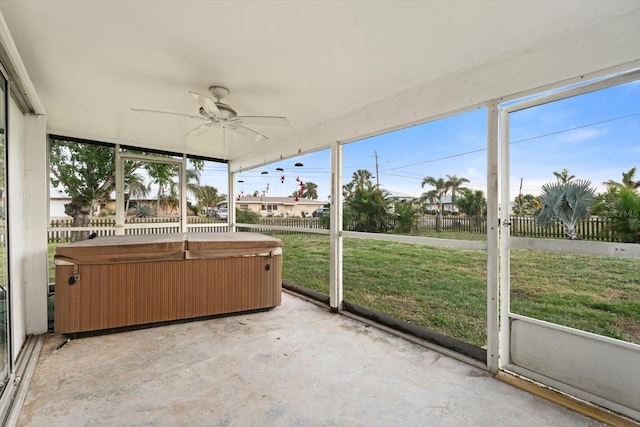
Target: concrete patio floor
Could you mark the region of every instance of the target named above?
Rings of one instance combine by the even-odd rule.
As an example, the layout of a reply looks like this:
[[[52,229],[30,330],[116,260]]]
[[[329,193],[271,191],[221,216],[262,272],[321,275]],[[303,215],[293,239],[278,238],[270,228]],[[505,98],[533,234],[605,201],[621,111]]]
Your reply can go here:
[[[66,338],[52,333],[46,339],[18,421],[19,426],[135,425],[172,426],[462,426],[592,426],[600,423],[494,379],[485,371],[325,309],[284,292],[282,305],[270,311],[168,325],[141,330],[75,339],[56,349]]]

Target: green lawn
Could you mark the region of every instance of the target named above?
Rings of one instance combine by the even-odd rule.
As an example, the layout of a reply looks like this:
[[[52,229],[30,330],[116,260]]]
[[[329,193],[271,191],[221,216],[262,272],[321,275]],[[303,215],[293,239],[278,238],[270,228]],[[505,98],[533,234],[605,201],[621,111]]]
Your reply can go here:
[[[359,304],[479,346],[486,344],[486,255],[485,251],[453,249],[370,240],[344,239],[344,295],[346,300]],[[640,260],[514,250],[511,257],[512,312],[640,344]],[[329,294],[329,239],[327,235],[277,235],[284,241],[283,274],[284,279],[324,293]]]
[[[479,250],[464,250],[370,240],[344,239],[344,295],[346,300],[419,325],[478,346],[486,344],[486,252]],[[556,254],[537,251],[513,250],[511,260],[511,308],[515,313],[640,344],[640,260],[567,254]],[[283,240],[283,279],[329,295],[329,236],[313,234],[299,235],[284,234],[275,236]],[[468,233],[449,233],[446,238],[463,238]],[[50,261],[50,280],[54,279],[54,264]],[[51,261],[55,244],[49,244],[49,252]]]

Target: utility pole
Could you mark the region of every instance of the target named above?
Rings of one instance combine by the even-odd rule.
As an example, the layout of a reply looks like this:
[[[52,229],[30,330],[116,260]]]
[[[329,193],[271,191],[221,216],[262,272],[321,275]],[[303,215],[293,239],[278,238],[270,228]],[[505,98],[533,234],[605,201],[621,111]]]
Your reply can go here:
[[[378,158],[377,151],[378,150],[374,151],[375,156],[376,168],[376,188],[380,189],[379,188],[379,175]]]
[[[518,216],[522,216],[522,194],[523,178],[521,178],[520,183],[518,201]]]

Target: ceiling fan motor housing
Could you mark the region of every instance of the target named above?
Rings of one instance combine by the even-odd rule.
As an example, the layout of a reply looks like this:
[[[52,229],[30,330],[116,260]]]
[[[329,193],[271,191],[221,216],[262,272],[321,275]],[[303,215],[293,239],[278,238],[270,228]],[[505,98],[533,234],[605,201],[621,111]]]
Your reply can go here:
[[[220,102],[216,102],[216,105],[220,111],[220,117],[226,120],[231,119],[237,116],[237,115],[236,111],[226,104]]]

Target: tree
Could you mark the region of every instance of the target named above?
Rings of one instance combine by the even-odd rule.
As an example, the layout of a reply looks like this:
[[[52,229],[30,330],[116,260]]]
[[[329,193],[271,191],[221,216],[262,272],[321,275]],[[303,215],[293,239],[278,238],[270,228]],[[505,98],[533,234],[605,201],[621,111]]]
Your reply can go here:
[[[482,190],[476,190],[464,189],[460,198],[456,202],[456,204],[463,213],[468,216],[478,217],[483,215],[486,211],[487,203],[484,194]]]
[[[459,177],[455,175],[446,175],[447,179],[445,183],[447,190],[451,192],[451,200],[454,205],[456,202],[456,196],[466,190],[466,187],[462,187],[464,183],[471,183],[468,179],[463,177]]]
[[[434,187],[434,188],[422,194],[422,199],[427,201],[432,204],[437,204],[438,213],[441,213],[442,209],[442,197],[447,193],[448,189],[447,182],[442,178],[436,178],[428,176],[423,179],[421,186],[424,188],[426,184]]]
[[[352,196],[354,189],[354,183],[353,181],[343,185],[343,192],[342,190],[343,195],[345,198],[350,197]]]
[[[532,194],[524,194],[526,195],[519,194],[514,200],[513,213],[520,216],[524,215],[529,216],[534,215],[536,211],[540,208],[539,203],[536,199]]]
[[[305,185],[305,189],[302,193],[301,197],[305,199],[316,200],[318,197],[317,190],[317,186],[318,185],[313,182],[307,182],[303,185]]]
[[[345,198],[352,197],[355,191],[358,190],[369,189],[373,187],[371,180],[373,175],[368,170],[362,169],[358,169],[353,173],[351,181],[343,186],[343,195]]]
[[[172,212],[177,205],[177,179],[179,171],[179,165],[175,164],[150,162],[145,165],[145,168],[151,179],[151,183],[149,185],[149,189],[154,184],[158,187],[156,199],[158,215],[163,207],[166,212],[170,207]]]
[[[212,186],[206,185],[200,186],[195,190],[197,202],[200,208],[214,208],[217,204],[219,202],[226,200],[226,195],[219,193],[218,189]]]
[[[187,168],[186,173],[187,185],[186,183],[187,192],[197,198],[197,192],[199,191],[200,183],[200,175],[204,167],[204,161],[198,160],[189,159],[189,164],[193,167]]]
[[[128,212],[131,199],[134,198],[138,199],[141,197],[147,197],[148,193],[148,188],[145,184],[144,179],[140,174],[136,173],[131,173],[129,176],[125,176],[124,180],[125,202],[125,212]]]
[[[542,205],[540,209],[536,214],[536,218],[541,225],[548,228],[554,225],[555,220],[559,220],[564,224],[568,238],[574,240],[579,238],[575,228],[577,221],[587,219],[595,199],[595,191],[591,186],[591,182],[587,180],[568,181],[563,183],[559,180],[554,183],[548,183],[542,186],[542,193],[539,199]]]
[[[637,191],[640,187],[640,180],[634,180],[635,175],[636,171],[636,167],[632,167],[628,172],[622,172],[622,181],[621,183],[611,180],[609,180],[603,183],[605,185],[610,189],[615,188],[613,189],[627,188],[633,191]]]
[[[412,203],[400,202],[395,204],[395,226],[394,231],[401,233],[409,233],[413,231],[416,225],[418,212],[413,206]]]
[[[371,181],[372,175],[370,171],[363,169],[358,169],[353,173],[352,177],[352,181],[354,185],[354,190],[363,189],[370,189],[373,185]]]
[[[371,186],[364,186],[361,188],[357,188],[351,196],[345,199],[345,222],[351,222],[355,231],[370,232],[379,232],[386,231],[389,227],[391,200],[387,191]]]
[[[607,213],[607,230],[613,233],[614,237],[623,242],[630,243],[640,243],[640,196],[630,188],[624,187],[619,190],[619,196],[612,210]]]
[[[106,203],[115,189],[115,151],[113,147],[73,142],[56,139],[52,139],[50,146],[50,165],[51,183],[70,197],[71,201],[65,205],[65,213],[73,218],[73,227],[86,227],[90,226],[91,213],[93,206]],[[125,162],[124,176],[129,178],[140,165],[140,162]],[[71,234],[72,241],[83,240],[88,237],[89,231],[76,231]]]
[[[554,171],[553,173],[554,175],[560,183],[567,183],[571,181],[575,178],[575,175],[569,175],[568,169],[567,168],[563,168],[561,172],[558,172]]]
[[[178,195],[178,188],[180,165],[171,163],[163,163],[150,161],[144,164],[151,181],[149,188],[154,184],[158,187],[157,196],[157,207],[159,212],[161,207],[170,214],[179,207],[180,201]],[[187,168],[186,172],[187,184],[187,191],[191,192],[195,195],[199,183],[200,173],[205,163],[201,160],[189,159],[193,168]]]
[[[632,190],[636,190],[640,189],[640,180],[635,180],[633,179],[635,175],[636,171],[636,167],[632,167],[628,172],[624,173],[622,173],[622,184],[626,187]]]
[[[442,231],[442,197],[447,193],[448,189],[447,182],[442,178],[436,178],[428,176],[423,179],[421,186],[430,185],[434,188],[422,194],[421,200],[437,205],[436,228],[438,232]]]
[[[115,189],[115,148],[94,144],[74,142],[52,138],[50,145],[50,172],[52,185],[62,191],[71,198],[71,202],[65,205],[65,213],[73,218],[73,227],[86,227],[90,225],[91,214],[93,207],[105,204],[110,198]],[[142,180],[140,176],[134,176],[136,171],[144,167],[148,167],[149,163],[142,161],[124,161],[124,184],[130,195],[136,191],[140,191],[139,185]],[[71,236],[72,241],[82,240],[88,237],[89,231],[73,232]],[[197,160],[192,162],[196,164],[204,162]],[[138,154],[146,154],[136,151],[129,151]]]

